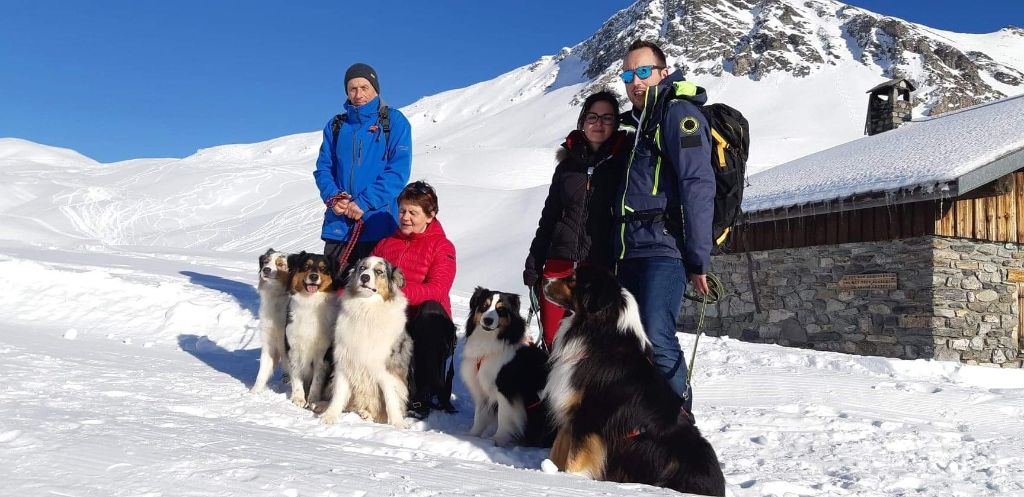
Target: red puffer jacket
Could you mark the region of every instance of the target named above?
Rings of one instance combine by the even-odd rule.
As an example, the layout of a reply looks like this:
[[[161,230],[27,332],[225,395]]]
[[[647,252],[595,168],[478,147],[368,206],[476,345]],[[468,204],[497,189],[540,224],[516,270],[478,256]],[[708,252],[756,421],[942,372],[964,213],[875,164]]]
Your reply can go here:
[[[449,294],[453,285],[456,269],[456,254],[454,245],[447,238],[439,221],[435,218],[427,227],[424,232],[405,235],[399,230],[377,244],[371,255],[381,257],[400,268],[404,274],[406,282],[403,291],[410,305],[409,314],[414,314],[416,307],[426,301],[434,300],[440,303],[451,318],[451,307]]]

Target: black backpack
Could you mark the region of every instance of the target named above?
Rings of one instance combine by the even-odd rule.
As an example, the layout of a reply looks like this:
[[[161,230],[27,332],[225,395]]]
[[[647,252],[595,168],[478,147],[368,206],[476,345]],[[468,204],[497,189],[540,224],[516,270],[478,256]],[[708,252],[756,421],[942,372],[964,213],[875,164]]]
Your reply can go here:
[[[720,253],[724,251],[732,229],[736,225],[742,211],[741,206],[745,181],[746,163],[749,152],[749,125],[745,117],[737,110],[725,104],[717,103],[709,105],[697,105],[711,128],[712,146],[711,163],[715,172],[716,184],[716,193],[714,201],[713,236],[714,246],[713,253]],[[649,122],[658,123],[643,132],[645,138],[664,160],[669,160],[667,154],[659,148],[654,137],[661,122],[660,118]],[[685,99],[684,95],[669,95],[668,100]],[[664,113],[672,102],[668,101],[661,107]]]
[[[381,100],[378,112],[378,122],[382,129],[385,137],[385,144],[390,144],[390,131],[391,133],[389,107]],[[332,148],[332,158],[337,165],[336,149],[337,147],[337,141],[340,131],[341,124],[345,121],[347,114],[337,114],[332,120],[331,125],[333,140],[336,146]]]

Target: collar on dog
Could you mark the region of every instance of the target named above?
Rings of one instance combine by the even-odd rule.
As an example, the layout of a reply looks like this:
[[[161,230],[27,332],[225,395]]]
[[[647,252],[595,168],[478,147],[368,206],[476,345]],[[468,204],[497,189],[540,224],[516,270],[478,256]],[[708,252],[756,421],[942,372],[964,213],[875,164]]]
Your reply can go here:
[[[479,358],[476,363],[476,371],[479,372],[481,368],[483,363],[490,357],[489,353],[488,355],[484,355]]]

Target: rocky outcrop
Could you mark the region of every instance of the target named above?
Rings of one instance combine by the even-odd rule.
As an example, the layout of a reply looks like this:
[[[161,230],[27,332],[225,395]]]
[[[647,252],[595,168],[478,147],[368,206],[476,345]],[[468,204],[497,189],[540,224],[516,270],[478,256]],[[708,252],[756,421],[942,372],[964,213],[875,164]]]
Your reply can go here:
[[[993,84],[1024,88],[1024,63],[1013,67],[989,54],[974,50],[962,50],[928,28],[896,18],[877,14],[830,0],[641,0],[614,15],[590,38],[573,48],[573,53],[585,62],[585,77],[593,80],[580,96],[600,87],[620,88],[617,77],[627,45],[637,39],[655,40],[663,47],[673,68],[696,80],[702,75],[719,76],[725,74],[759,80],[773,74],[784,73],[798,78],[807,77],[828,66],[850,61],[877,68],[880,78],[907,77],[918,87],[914,102],[920,113],[937,114],[1008,96]],[[1024,40],[1024,29],[1010,26],[1000,31],[1001,35]]]

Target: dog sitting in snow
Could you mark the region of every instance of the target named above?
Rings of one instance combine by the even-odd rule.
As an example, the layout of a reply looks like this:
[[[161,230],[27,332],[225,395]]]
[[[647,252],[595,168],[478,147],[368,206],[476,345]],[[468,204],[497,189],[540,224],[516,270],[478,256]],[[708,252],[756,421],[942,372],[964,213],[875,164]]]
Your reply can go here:
[[[285,333],[289,295],[289,281],[288,254],[276,251],[271,248],[259,256],[258,291],[260,298],[259,318],[262,344],[259,369],[251,391],[257,393],[262,392],[277,366],[287,373],[289,371]]]
[[[646,484],[670,488],[680,492],[717,496],[725,496],[724,477],[714,449],[681,411],[682,401],[649,359],[651,345],[642,328],[636,301],[607,270],[594,266],[581,266],[569,277],[548,281],[543,290],[547,299],[573,312],[572,316],[564,320],[554,342],[550,363],[552,368],[543,394],[553,411],[558,433],[551,451],[551,460],[559,469],[600,480]]]
[[[290,367],[291,401],[302,407],[311,407],[320,400],[330,373],[330,349],[333,343],[334,326],[337,315],[337,298],[335,294],[334,276],[337,270],[337,263],[323,255],[303,252],[288,257],[290,273],[288,321],[285,330],[288,347],[288,360]]]
[[[349,278],[340,301],[340,308],[334,336],[335,370],[332,399],[320,418],[324,424],[336,423],[343,411],[355,412],[364,419],[404,428],[408,426],[405,417],[408,390],[407,377],[412,356],[412,339],[405,331],[407,301],[401,289],[404,285],[404,277],[401,270],[379,257],[368,257],[357,262]]]
[[[480,436],[497,422],[497,427],[493,437],[495,444],[505,446],[513,444],[536,446],[550,445],[553,432],[548,422],[548,412],[540,396],[547,379],[547,354],[535,346],[528,345],[525,340],[525,322],[520,315],[519,295],[493,291],[478,286],[470,300],[470,313],[465,327],[466,335],[460,368],[460,376],[471,393],[475,407],[474,422],[469,435]]]

